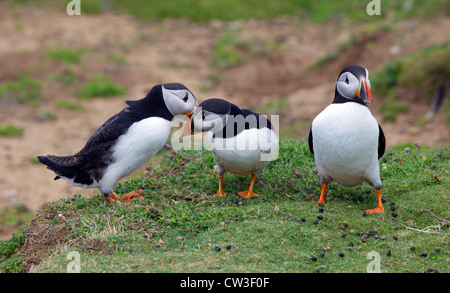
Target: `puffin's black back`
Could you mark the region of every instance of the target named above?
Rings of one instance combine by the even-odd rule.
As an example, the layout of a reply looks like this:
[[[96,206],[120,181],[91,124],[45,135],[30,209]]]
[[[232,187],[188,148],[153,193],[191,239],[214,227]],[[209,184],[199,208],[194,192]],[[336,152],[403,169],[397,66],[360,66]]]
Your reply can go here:
[[[89,139],[83,149],[74,155],[66,156],[56,156],[52,155],[44,156],[37,156],[38,160],[52,170],[58,175],[55,180],[60,176],[73,179],[77,183],[89,185],[92,184],[94,179],[98,181],[101,179],[103,172],[111,161],[111,155],[115,144],[119,136],[125,133],[132,124],[150,117],[159,117],[168,120],[172,120],[173,116],[167,108],[162,97],[162,85],[158,85],[153,87],[149,93],[143,99],[132,101],[126,101],[128,107],[123,110],[106,121]],[[169,84],[172,85],[185,87],[180,84]]]
[[[241,109],[234,104],[230,103],[231,107],[229,115],[236,117],[237,116],[242,115],[245,120],[249,116],[254,116],[256,121],[256,125],[251,124],[247,121],[242,125],[238,125],[237,120],[233,121],[229,119],[227,123],[224,127],[221,132],[216,133],[212,136],[214,137],[218,136],[219,137],[227,138],[231,136],[235,136],[244,130],[254,128],[261,129],[265,127],[272,129],[271,121],[264,116],[250,110],[246,109]],[[233,128],[232,132],[228,129]]]

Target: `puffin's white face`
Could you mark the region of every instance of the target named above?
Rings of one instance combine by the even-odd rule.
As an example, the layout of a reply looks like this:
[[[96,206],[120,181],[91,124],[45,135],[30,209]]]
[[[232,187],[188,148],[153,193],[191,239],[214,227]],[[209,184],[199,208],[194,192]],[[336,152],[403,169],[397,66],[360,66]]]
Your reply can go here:
[[[178,90],[171,89],[167,89],[162,85],[162,92],[165,104],[170,112],[174,116],[183,114],[188,115],[192,112],[195,106],[196,99],[189,90],[185,89],[176,89]]]
[[[372,102],[372,97],[370,92],[371,84],[370,86],[369,74],[366,68],[365,70],[366,76],[359,79],[354,75],[350,72],[345,72],[340,75],[338,79],[336,87],[338,92],[344,97],[348,99],[357,100],[362,100],[365,102]]]
[[[218,114],[205,110],[201,109],[201,105],[195,109],[194,114],[194,126],[205,131],[210,131],[214,133],[221,131],[226,124],[228,114]]]

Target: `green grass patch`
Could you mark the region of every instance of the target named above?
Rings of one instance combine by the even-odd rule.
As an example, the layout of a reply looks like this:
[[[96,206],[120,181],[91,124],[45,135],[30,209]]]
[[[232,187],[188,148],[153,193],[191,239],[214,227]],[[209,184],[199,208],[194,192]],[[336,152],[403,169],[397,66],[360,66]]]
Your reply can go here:
[[[55,105],[60,108],[66,109],[74,111],[83,112],[85,111],[85,107],[82,105],[75,103],[74,103],[67,101],[61,100],[57,100],[59,101],[55,101]]]
[[[114,84],[108,76],[98,75],[94,77],[89,82],[85,84],[82,88],[77,94],[78,97],[84,99],[91,99],[95,97],[108,97],[121,95],[125,94],[125,88],[121,86]]]
[[[82,55],[90,51],[92,49],[86,48],[80,49],[64,48],[60,48],[58,49],[50,49],[45,52],[46,56],[53,59],[62,61],[63,62],[69,64],[74,64],[79,63],[82,57]]]
[[[408,99],[421,98],[425,97],[425,101],[429,104],[434,92],[440,86],[449,86],[450,66],[447,61],[450,57],[450,40],[441,44],[431,46],[390,61],[383,67],[373,72],[371,80],[377,95],[383,98],[380,109],[385,121],[395,121],[397,113],[403,113],[408,111],[407,107],[398,100],[398,92],[409,93],[403,100],[404,103]],[[448,113],[448,109],[442,109]]]
[[[371,1],[355,1],[349,0],[337,1],[319,0],[315,1],[305,0],[249,0],[245,1],[223,0],[210,1],[206,0],[187,1],[183,0],[174,0],[170,1],[160,0],[147,1],[143,0],[133,0],[127,1],[111,0],[107,1],[97,0],[83,0],[81,6],[81,13],[96,14],[109,10],[113,10],[130,14],[142,20],[149,21],[156,21],[169,18],[174,19],[187,19],[199,22],[207,22],[213,20],[232,21],[251,18],[260,19],[270,19],[285,16],[301,17],[314,22],[322,22],[332,20],[347,19],[368,22],[386,18],[393,15],[398,19],[402,19],[414,17],[426,18],[450,15],[450,5],[439,0],[423,1],[411,1],[407,3],[401,0],[397,0],[381,3],[381,16],[371,16],[366,13],[367,4]],[[70,0],[65,0],[59,4],[61,9],[65,9]],[[29,0],[13,0],[17,2],[29,3]]]
[[[170,152],[163,152],[160,164],[148,169],[144,176],[122,182],[114,189],[119,195],[138,188],[144,189],[145,199],[133,201],[129,206],[107,203],[100,194],[90,198],[77,195],[43,205],[31,223],[26,235],[33,241],[33,256],[39,255],[42,261],[35,269],[40,272],[66,272],[69,262],[67,254],[74,251],[80,254],[81,272],[349,272],[365,272],[372,259],[367,258],[370,253],[379,253],[381,272],[423,272],[431,268],[448,273],[446,246],[449,234],[448,226],[443,222],[450,217],[447,206],[449,183],[448,171],[450,155],[450,147],[437,149],[406,144],[388,151],[380,161],[385,210],[385,214],[363,216],[364,208],[376,207],[377,202],[375,193],[367,183],[353,188],[330,184],[323,212],[314,203],[320,194],[320,182],[316,175],[314,161],[306,140],[281,140],[280,157],[268,165],[258,177],[253,190],[261,196],[250,200],[240,198],[236,193],[248,188],[249,177],[226,173],[224,183],[225,198],[212,196],[218,189],[217,175],[212,172],[215,162],[209,151],[181,151],[170,160]],[[27,249],[20,250],[6,258],[26,260],[31,255]],[[56,239],[52,245],[41,245],[44,239]],[[390,209],[390,202],[394,202],[396,217]],[[45,257],[50,251],[54,254],[51,258]],[[348,222],[348,227],[342,227],[344,221]],[[60,218],[60,214],[64,215],[65,221]]]
[[[22,137],[23,135],[23,129],[17,126],[13,125],[0,125],[0,137],[10,137],[8,138],[15,137]]]
[[[246,47],[246,43],[237,40],[235,36],[233,31],[229,30],[225,30],[218,37],[214,46],[213,55],[213,65],[221,69],[225,69],[231,67],[241,65],[244,61],[242,55],[239,51],[240,48]]]
[[[37,106],[41,96],[40,90],[42,86],[41,82],[37,80],[31,78],[26,74],[24,73],[19,75],[15,81],[8,81],[0,84],[0,99],[8,103],[13,103],[28,104],[31,106]]]

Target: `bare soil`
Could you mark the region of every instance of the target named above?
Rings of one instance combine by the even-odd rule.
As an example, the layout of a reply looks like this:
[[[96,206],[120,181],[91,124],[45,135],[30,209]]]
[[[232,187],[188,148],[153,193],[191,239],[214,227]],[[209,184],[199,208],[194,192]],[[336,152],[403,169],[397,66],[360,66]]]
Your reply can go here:
[[[230,23],[215,21],[205,25],[182,21],[163,21],[156,23],[143,23],[128,16],[105,13],[98,15],[69,16],[63,11],[26,7],[12,7],[0,2],[0,83],[16,79],[19,73],[27,72],[31,78],[42,81],[42,99],[37,107],[17,104],[0,104],[0,124],[13,124],[24,128],[24,136],[16,138],[0,138],[0,207],[15,204],[23,204],[34,211],[45,202],[77,194],[90,195],[97,191],[68,186],[64,180],[53,181],[53,173],[40,164],[34,163],[30,160],[38,155],[54,154],[63,155],[77,152],[101,124],[124,107],[124,100],[142,98],[154,84],[169,82],[181,82],[190,88],[199,100],[216,97],[227,99],[244,108],[253,108],[284,98],[288,100],[288,106],[268,114],[280,114],[280,129],[291,127],[290,135],[301,137],[307,136],[312,119],[332,101],[337,75],[344,66],[356,63],[374,71],[392,58],[447,40],[450,33],[450,19],[437,19],[426,21],[409,21],[393,24],[394,30],[369,34],[357,26],[339,23],[311,24],[298,19],[280,19],[269,21],[248,20]],[[436,146],[444,146],[450,143],[450,132],[443,115],[437,115],[431,123],[418,127],[416,121],[424,116],[428,108],[427,99],[413,101],[406,96],[398,98],[410,106],[409,113],[399,115],[396,122],[383,123],[377,105],[380,100],[373,88],[374,104],[370,108],[383,127],[389,147],[409,141]],[[211,62],[216,38],[225,29],[232,29],[238,39],[254,44],[250,49],[242,49],[243,64],[223,70],[216,69]],[[86,82],[98,73],[106,74],[117,84],[124,86],[127,92],[125,96],[80,101],[74,94]],[[46,57],[46,49],[65,48],[91,48],[77,64],[68,64]],[[356,35],[360,41],[341,52],[337,58],[319,69],[310,68],[320,58],[331,52],[337,52],[340,44]],[[71,72],[78,78],[74,84],[66,85],[53,80],[51,75]],[[64,100],[82,105],[87,109],[83,112],[59,108],[55,104],[55,100]],[[50,112],[58,115],[56,120],[42,119],[41,112]],[[125,62],[110,61],[109,53],[124,57]],[[388,50],[396,45],[400,51],[393,56]],[[210,81],[212,74],[221,78],[219,82]],[[449,102],[447,97],[443,106]]]

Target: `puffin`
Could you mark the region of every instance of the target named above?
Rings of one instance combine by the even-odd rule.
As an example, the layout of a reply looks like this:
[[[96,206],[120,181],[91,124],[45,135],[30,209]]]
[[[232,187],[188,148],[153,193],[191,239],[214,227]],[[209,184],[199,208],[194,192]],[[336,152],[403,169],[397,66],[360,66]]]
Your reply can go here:
[[[345,186],[357,186],[365,181],[373,187],[378,198],[378,207],[364,210],[368,214],[384,213],[381,196],[381,181],[378,161],[385,152],[386,142],[383,130],[369,109],[366,103],[373,103],[368,69],[356,65],[352,65],[344,68],[340,73],[336,84],[334,101],[313,119],[308,139],[309,149],[314,156],[316,167],[321,183],[321,194],[319,199],[316,203],[324,203],[327,186],[333,181]]]
[[[164,145],[170,134],[173,118],[178,115],[191,115],[196,103],[196,99],[192,92],[185,86],[179,83],[166,83],[154,86],[145,97],[139,100],[131,100],[125,102],[128,106],[112,117],[96,130],[81,150],[73,155],[59,156],[53,155],[37,156],[38,160],[57,175],[54,180],[62,178],[68,181],[69,185],[78,186],[85,188],[99,188],[107,201],[114,202],[119,198],[113,190],[117,181],[131,174],[153,157]],[[142,189],[125,194],[121,197],[127,205],[133,198],[142,198]]]
[[[244,198],[252,198],[260,196],[253,191],[253,187],[256,177],[270,161],[274,160],[278,157],[279,142],[277,134],[269,119],[264,115],[259,114],[247,109],[241,109],[234,104],[222,99],[213,98],[202,101],[195,110],[184,130],[185,135],[194,134],[198,132],[207,132],[208,137],[213,156],[217,164],[217,170],[219,182],[219,189],[215,196],[224,196],[228,194],[223,191],[222,185],[225,172],[241,175],[251,175],[250,185],[248,189],[237,194]]]

